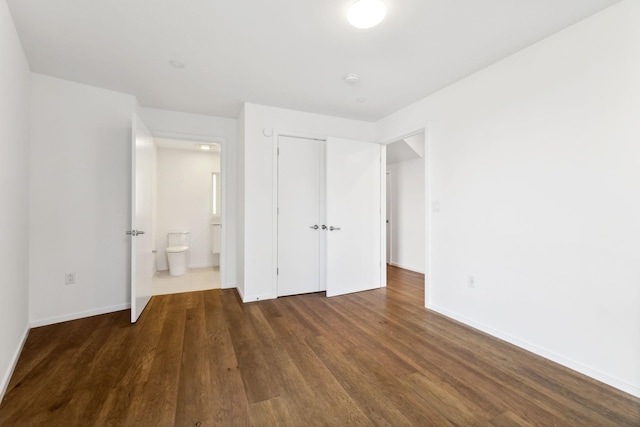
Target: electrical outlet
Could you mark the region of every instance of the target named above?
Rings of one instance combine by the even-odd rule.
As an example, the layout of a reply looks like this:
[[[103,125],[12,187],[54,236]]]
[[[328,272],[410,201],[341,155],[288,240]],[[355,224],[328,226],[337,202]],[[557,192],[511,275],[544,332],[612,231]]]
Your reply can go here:
[[[471,275],[469,275],[468,278],[468,287],[471,288],[475,288],[475,277]]]
[[[70,272],[72,273],[66,273],[65,276],[65,283],[66,285],[75,284],[76,282],[76,273],[74,272]]]

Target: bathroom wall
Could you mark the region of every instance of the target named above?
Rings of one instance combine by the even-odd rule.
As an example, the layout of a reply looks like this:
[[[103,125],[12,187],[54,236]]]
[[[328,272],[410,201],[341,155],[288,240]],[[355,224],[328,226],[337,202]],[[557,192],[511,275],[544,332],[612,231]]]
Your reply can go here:
[[[28,122],[30,79],[30,71],[13,22],[5,1],[0,0],[0,62],[1,66],[0,91],[0,178],[0,234],[4,240],[0,248],[0,396],[1,400],[28,330],[28,253],[29,231],[28,227],[29,209],[29,159]]]
[[[208,267],[219,264],[219,256],[211,254],[211,172],[220,172],[220,157],[218,153],[191,150],[194,144],[184,142],[189,149],[175,149],[158,147],[157,154],[157,270],[168,270],[166,253],[167,241],[167,233],[177,231],[190,231],[190,268]]]
[[[439,212],[428,213],[431,219],[431,261],[427,289],[429,307],[640,397],[640,225],[640,49],[640,1],[628,0],[615,5],[378,122],[378,138],[386,140],[429,125],[430,163],[427,167],[431,201],[439,203]],[[468,275],[475,276],[475,288],[468,287]]]

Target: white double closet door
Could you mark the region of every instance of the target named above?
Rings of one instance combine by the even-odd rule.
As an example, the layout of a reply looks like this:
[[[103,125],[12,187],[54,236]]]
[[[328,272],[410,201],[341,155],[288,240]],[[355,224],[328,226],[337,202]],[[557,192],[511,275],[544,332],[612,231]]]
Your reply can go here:
[[[308,293],[326,290],[327,297],[377,288],[382,285],[381,192],[381,146],[366,142],[334,138],[329,138],[325,141],[285,136],[278,136],[278,210],[277,251],[278,267],[277,284],[278,296]]]

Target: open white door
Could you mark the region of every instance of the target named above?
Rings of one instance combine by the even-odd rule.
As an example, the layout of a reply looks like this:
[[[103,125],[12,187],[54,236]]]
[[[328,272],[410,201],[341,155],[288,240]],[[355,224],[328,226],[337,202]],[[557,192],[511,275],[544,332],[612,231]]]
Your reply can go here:
[[[142,121],[134,114],[132,122],[132,212],[131,229],[126,233],[131,235],[131,322],[135,323],[148,303],[152,295],[151,281],[153,273],[152,242],[152,195],[153,173],[153,137]]]
[[[327,297],[382,287],[381,274],[382,237],[381,232],[381,146],[372,143],[328,137],[326,153],[326,167],[327,257],[326,280]]]

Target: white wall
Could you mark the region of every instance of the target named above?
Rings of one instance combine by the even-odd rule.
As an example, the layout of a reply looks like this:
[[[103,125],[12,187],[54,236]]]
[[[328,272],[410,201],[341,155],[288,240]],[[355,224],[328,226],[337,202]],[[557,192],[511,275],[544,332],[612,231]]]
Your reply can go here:
[[[640,51],[640,2],[627,0],[551,37],[378,122],[378,136],[383,141],[429,123],[431,152],[431,201],[440,203],[440,213],[431,213],[432,251],[427,306],[501,337],[640,397],[640,221]],[[467,275],[475,275],[476,288],[467,287]]]
[[[425,269],[425,164],[423,157],[387,165],[387,170],[390,174],[391,194],[387,194],[387,199],[391,204],[391,218],[390,222],[391,232],[391,257],[389,263],[396,266],[418,272],[424,273]]]
[[[211,173],[220,171],[220,153],[164,148],[157,148],[157,245],[158,255],[157,270],[168,270],[166,250],[167,244],[167,233],[186,230],[190,232],[189,268],[211,267],[218,264],[218,255],[214,256],[211,251]]]
[[[153,274],[157,271],[159,253],[157,249],[158,247],[158,242],[162,241],[158,237],[158,178],[157,180],[158,172],[158,148],[155,141],[152,147],[152,173],[151,198],[152,207],[151,216],[151,236],[152,258]],[[140,119],[139,109],[138,111],[138,119]]]
[[[244,234],[245,210],[245,145],[245,125],[244,104],[238,117],[237,128],[237,169],[235,173],[237,181],[237,192],[236,196],[237,204],[237,212],[236,257],[237,263],[236,267],[237,281],[237,289],[242,299],[244,299],[244,243],[245,239]]]
[[[0,101],[0,234],[4,240],[0,248],[0,271],[2,277],[0,287],[0,357],[0,400],[1,400],[28,330],[28,243],[29,239],[28,216],[29,167],[28,120],[30,80],[30,71],[5,0],[0,0]]]
[[[139,108],[139,115],[154,136],[159,137],[179,139],[192,139],[196,141],[214,141],[222,143],[221,168],[223,201],[222,206],[225,222],[226,235],[223,240],[221,261],[225,265],[221,267],[222,288],[228,288],[237,287],[237,252],[236,248],[237,218],[237,193],[238,193],[236,168],[237,162],[237,137],[236,137],[238,122],[234,119],[146,108]],[[157,244],[162,246],[163,236],[158,234]]]
[[[131,183],[131,118],[136,106],[135,97],[32,73],[31,111],[30,214],[29,218],[30,236],[30,318],[33,325],[45,324],[114,310],[127,308],[130,302],[129,283],[130,238],[124,232],[130,227]],[[76,285],[65,285],[65,272],[76,272]]]
[[[273,137],[268,137],[263,134],[263,129],[267,129],[297,133],[309,134],[320,137],[330,136],[369,141],[374,141],[375,125],[371,123],[295,111],[246,103],[244,109],[244,242],[244,267],[243,271],[244,285],[243,292],[245,301],[255,301],[259,299],[276,298],[275,287],[272,278],[275,270],[273,245],[276,231],[273,226],[273,205],[274,199],[273,184]]]

